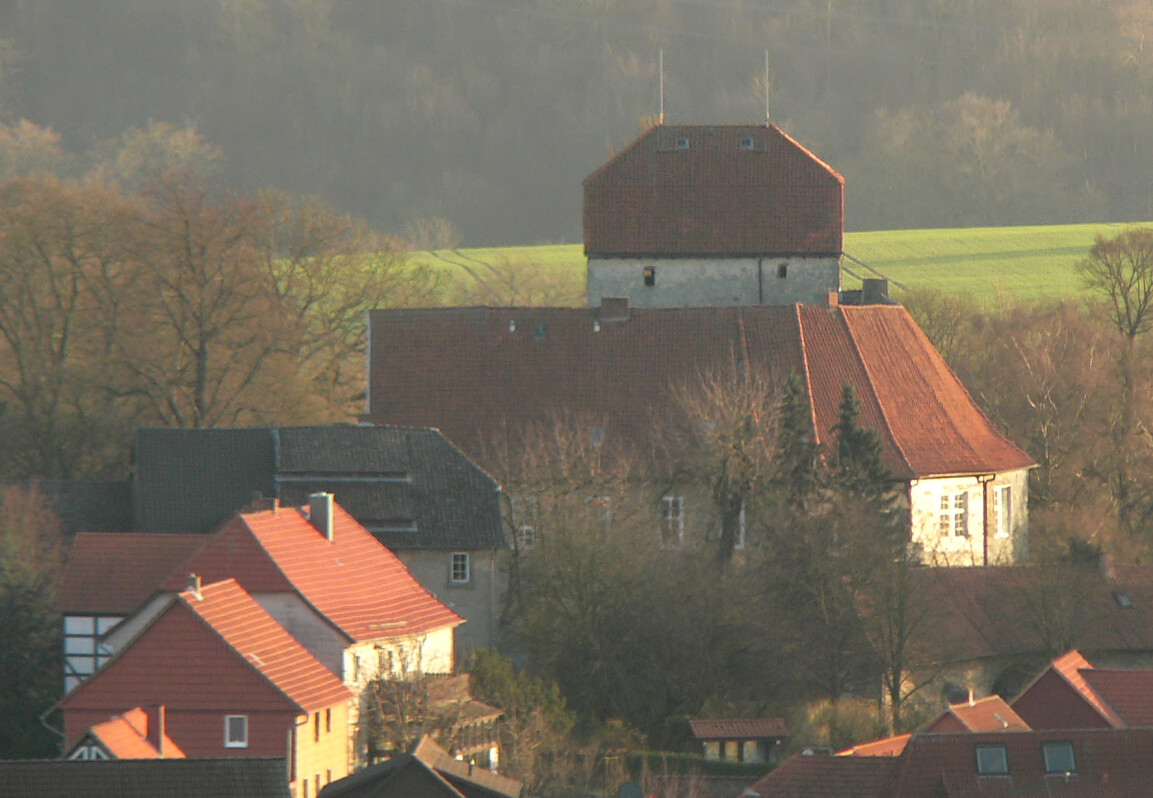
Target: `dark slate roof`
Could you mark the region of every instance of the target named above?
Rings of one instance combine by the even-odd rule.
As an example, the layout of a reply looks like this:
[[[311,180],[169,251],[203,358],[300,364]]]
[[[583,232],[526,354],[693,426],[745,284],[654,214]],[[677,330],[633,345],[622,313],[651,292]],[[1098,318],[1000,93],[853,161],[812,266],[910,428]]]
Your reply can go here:
[[[135,497],[135,529],[148,532],[203,533],[211,531],[253,501],[254,493],[269,498],[275,495],[273,450],[268,430],[263,428],[209,429],[141,428],[136,431],[134,443]]]
[[[390,549],[493,549],[505,547],[497,484],[436,429],[335,425],[323,426],[197,430],[142,429],[136,435],[137,465],[138,530],[206,532],[249,504],[254,494],[279,498],[282,505],[307,505],[308,495],[322,490],[334,494],[336,501]],[[193,508],[187,494],[195,490],[198,506]],[[181,519],[186,512],[195,522]]]
[[[164,795],[185,798],[288,798],[289,793],[284,759],[278,758],[222,758],[218,759],[170,759],[91,761],[0,761],[0,798],[77,798],[159,798]]]
[[[591,255],[637,256],[811,254],[838,254],[842,250],[844,178],[774,125],[662,125],[651,129],[585,180],[583,210],[585,253]]]
[[[5,482],[3,485],[36,491],[44,501],[45,505],[55,513],[60,520],[62,536],[70,538],[81,532],[123,532],[132,528],[132,511],[131,482],[125,481],[70,480],[22,480]]]

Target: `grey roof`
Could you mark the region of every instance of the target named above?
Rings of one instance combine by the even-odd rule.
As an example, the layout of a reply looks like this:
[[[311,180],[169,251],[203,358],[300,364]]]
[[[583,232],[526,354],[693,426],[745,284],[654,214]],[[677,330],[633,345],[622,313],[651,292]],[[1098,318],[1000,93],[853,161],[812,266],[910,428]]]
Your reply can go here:
[[[390,549],[445,549],[488,550],[506,547],[497,484],[436,429],[334,425],[322,426],[197,430],[139,429],[136,434],[137,530],[153,532],[206,532],[248,504],[257,492],[287,505],[305,505],[309,494],[324,490]]]
[[[288,798],[289,792],[284,759],[279,758],[222,758],[90,761],[0,761],[0,798],[74,798],[79,795],[88,798],[209,798]]]
[[[3,482],[5,486],[35,491],[60,520],[61,534],[66,538],[70,539],[80,532],[122,532],[132,529],[131,481],[71,480],[21,480]]]

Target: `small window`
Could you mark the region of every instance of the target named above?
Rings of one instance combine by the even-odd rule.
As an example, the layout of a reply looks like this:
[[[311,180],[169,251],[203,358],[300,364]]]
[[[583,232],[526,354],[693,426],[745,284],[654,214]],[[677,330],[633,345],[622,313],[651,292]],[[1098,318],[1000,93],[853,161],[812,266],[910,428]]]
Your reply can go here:
[[[968,492],[963,492],[955,494],[945,494],[940,497],[939,528],[939,536],[944,537],[968,537]]]
[[[663,548],[674,549],[680,546],[683,541],[684,527],[684,496],[674,496],[668,495],[661,498],[661,516],[660,541]]]
[[[378,648],[378,675],[387,677],[392,675],[393,671],[393,651],[389,648]]]
[[[646,266],[643,270],[643,279],[645,287],[655,287],[655,266]]]
[[[786,279],[788,275],[788,263],[780,263],[777,268],[777,275],[778,279]]]
[[[469,557],[468,553],[458,553],[451,554],[450,577],[451,583],[459,585],[466,584],[470,581],[470,576]]]
[[[535,530],[537,525],[538,507],[536,496],[526,496],[513,499],[512,506],[516,527],[516,543],[519,550],[530,550],[535,546],[536,540]]]
[[[976,752],[978,773],[984,775],[1008,774],[1008,768],[1006,750],[1004,744],[981,744],[976,746]]]
[[[1011,486],[996,486],[993,491],[993,526],[996,537],[1005,538],[1011,536],[1012,517]]]
[[[685,137],[680,137],[675,139],[674,144],[674,149],[681,150],[687,150],[689,147],[689,139]]]
[[[1074,751],[1072,743],[1067,741],[1042,743],[1046,772],[1052,774],[1067,774],[1076,772],[1076,767]]]
[[[226,748],[244,748],[248,747],[248,733],[247,716],[241,715],[227,715],[225,719],[224,727],[225,731],[225,738],[224,743]]]
[[[548,325],[543,322],[539,322],[534,325],[534,340],[541,341],[547,340],[548,334]]]
[[[326,709],[325,716],[325,733],[331,733],[332,729],[332,713],[331,708]]]
[[[309,798],[309,782],[306,777],[302,782],[303,789],[302,794],[302,798]]]
[[[740,148],[743,150],[755,150],[755,143],[753,137],[743,137],[740,142]]]
[[[320,738],[320,714],[318,711],[314,713],[314,742],[319,742]]]

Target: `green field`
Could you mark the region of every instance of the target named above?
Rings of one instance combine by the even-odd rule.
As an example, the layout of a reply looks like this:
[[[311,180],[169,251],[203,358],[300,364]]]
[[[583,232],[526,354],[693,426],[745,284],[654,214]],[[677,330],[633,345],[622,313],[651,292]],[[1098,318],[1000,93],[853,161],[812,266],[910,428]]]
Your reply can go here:
[[[1086,255],[1096,235],[1114,236],[1130,224],[1086,224],[1080,225],[857,232],[845,234],[842,283],[846,290],[860,287],[860,278],[882,276],[890,280],[892,296],[899,299],[904,290],[932,289],[969,295],[982,306],[994,308],[1020,303],[1044,303],[1074,296],[1084,291],[1073,266]],[[462,266],[446,262],[463,263],[475,271],[489,265],[501,274],[526,270],[537,280],[554,284],[557,304],[583,305],[585,261],[581,245],[548,245],[447,251],[414,254],[414,262],[428,264],[444,278],[446,297],[472,280]]]

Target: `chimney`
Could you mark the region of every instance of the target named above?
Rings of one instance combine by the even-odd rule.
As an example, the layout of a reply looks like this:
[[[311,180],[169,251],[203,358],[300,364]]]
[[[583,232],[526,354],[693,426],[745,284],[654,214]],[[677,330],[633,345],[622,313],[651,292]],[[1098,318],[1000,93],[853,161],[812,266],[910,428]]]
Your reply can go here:
[[[830,308],[837,308],[839,305],[839,298],[840,300],[839,292],[833,291],[827,293],[827,306]]]
[[[192,592],[196,600],[202,600],[201,583],[201,577],[194,573],[189,573],[187,577],[186,586],[186,590]]]
[[[862,279],[862,305],[890,304],[887,279],[870,278]]]
[[[309,519],[313,526],[329,541],[333,541],[333,494],[324,492],[309,494]]]
[[[627,321],[629,317],[629,301],[628,297],[602,297],[599,312],[599,321],[606,322]]]
[[[968,690],[968,703],[969,707],[975,707],[973,687],[972,689],[971,685]]]
[[[147,719],[146,739],[159,753],[160,758],[164,758],[165,754],[164,747],[164,740],[166,733],[165,706],[161,704],[148,706],[145,710]]]

